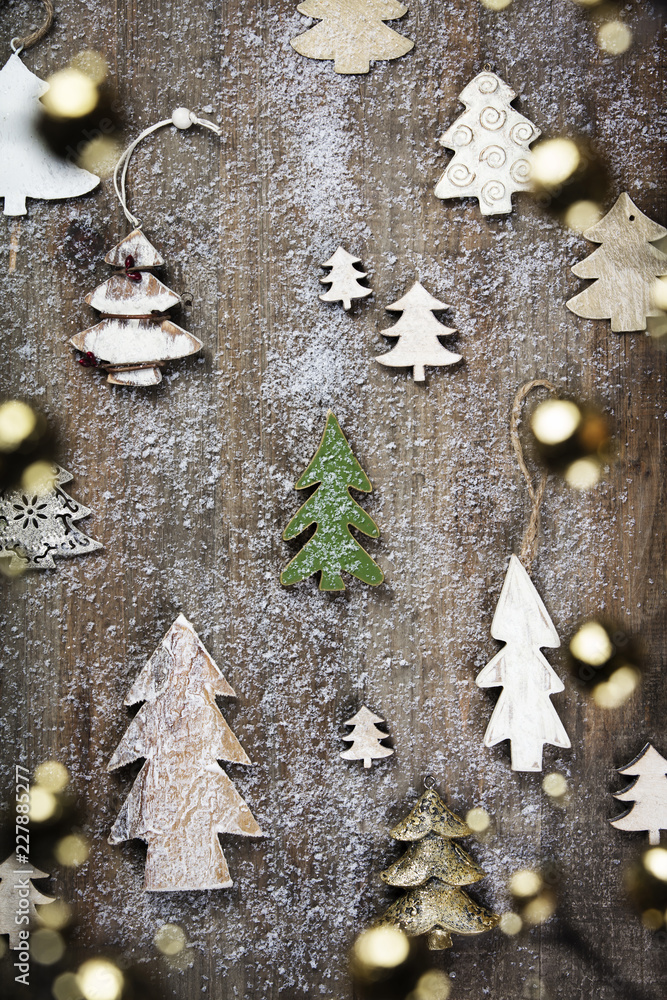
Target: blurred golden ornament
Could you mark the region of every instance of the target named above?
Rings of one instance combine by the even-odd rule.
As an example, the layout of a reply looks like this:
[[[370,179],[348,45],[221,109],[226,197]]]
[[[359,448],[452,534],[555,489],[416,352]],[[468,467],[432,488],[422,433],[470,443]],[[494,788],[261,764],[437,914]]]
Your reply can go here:
[[[171,923],[164,923],[156,932],[153,939],[153,942],[156,948],[165,955],[170,956],[176,955],[185,949],[187,942],[187,938],[182,928],[178,925]]]
[[[601,205],[597,202],[591,200],[584,199],[574,202],[566,209],[564,216],[564,221],[567,226],[577,232],[582,234],[589,228],[596,224],[602,218],[603,212]]]
[[[47,113],[54,117],[63,118],[80,118],[86,116],[96,107],[99,93],[97,86],[87,75],[72,67],[68,67],[53,74],[47,81],[49,89],[42,99],[42,103]]]
[[[87,861],[89,853],[89,845],[87,840],[84,836],[76,834],[71,834],[64,837],[57,842],[54,849],[54,854],[58,863],[66,867],[79,867]]]
[[[55,760],[47,760],[38,765],[35,770],[34,779],[35,783],[48,790],[55,793],[62,792],[67,786],[70,779],[69,772],[66,766]]]
[[[54,794],[47,789],[40,786],[31,786],[29,794],[29,817],[31,822],[38,823],[44,822],[54,817],[58,810],[58,803]]]
[[[603,51],[610,55],[619,55],[624,53],[630,48],[633,38],[632,32],[629,26],[618,20],[614,20],[605,23],[600,26],[597,33],[597,44]]]
[[[55,929],[44,927],[32,932],[30,936],[30,956],[39,964],[47,966],[52,965],[60,961],[65,952],[65,943],[61,934]]]
[[[631,697],[641,681],[640,656],[635,641],[622,630],[602,621],[591,620],[581,625],[570,640],[569,648],[570,666],[573,675],[590,691],[594,701],[600,708],[611,709],[619,707]]]
[[[562,799],[568,794],[568,782],[564,775],[556,772],[552,772],[544,777],[542,784],[543,791],[552,798],[557,800]]]
[[[508,936],[514,936],[520,932],[523,926],[523,922],[519,914],[510,911],[501,915],[499,924],[499,928],[501,932]]]
[[[489,829],[491,823],[491,819],[487,811],[480,807],[475,807],[466,813],[465,821],[466,825],[470,828],[473,833],[482,833]]]
[[[436,969],[432,969],[420,976],[413,990],[408,995],[406,1000],[448,1000],[451,992],[451,982],[448,976],[443,972]]]
[[[56,898],[52,903],[44,907],[40,907],[36,914],[40,925],[56,930],[62,930],[70,923],[72,916],[72,909],[70,905],[64,901]]]
[[[549,189],[553,189],[561,186],[572,178],[581,165],[582,159],[578,146],[572,139],[564,137],[558,137],[539,141],[533,148],[533,162],[531,178],[534,187]]]
[[[554,893],[548,891],[544,891],[526,903],[521,912],[522,917],[525,922],[534,925],[538,925],[544,923],[552,917],[556,909],[556,899]]]
[[[0,404],[0,490],[18,484],[26,468],[42,460],[51,460],[55,451],[55,437],[44,416],[23,400],[12,399]],[[32,473],[28,473],[29,480]]]
[[[517,898],[522,899],[535,896],[539,893],[543,886],[543,881],[541,875],[536,870],[524,869],[514,873],[510,879],[509,888],[512,895]]]
[[[544,401],[536,407],[531,419],[531,429],[541,458],[549,470],[563,475],[566,482],[575,489],[588,490],[598,483],[607,464],[612,460],[614,447],[607,417],[598,408],[569,399],[556,398]]]
[[[55,1000],[84,1000],[83,994],[79,986],[76,974],[69,972],[65,972],[56,977],[52,985],[52,993]]]
[[[480,0],[481,5],[494,12],[499,12],[506,9],[511,4],[512,0]]]
[[[84,74],[96,84],[99,85],[106,79],[108,71],[108,65],[104,56],[99,52],[92,50],[83,50],[73,57],[70,61],[70,66]]]
[[[124,978],[120,969],[113,963],[105,959],[98,958],[89,960],[83,963],[78,970],[76,976],[77,983],[85,1000],[118,1000],[122,994],[124,983]]]

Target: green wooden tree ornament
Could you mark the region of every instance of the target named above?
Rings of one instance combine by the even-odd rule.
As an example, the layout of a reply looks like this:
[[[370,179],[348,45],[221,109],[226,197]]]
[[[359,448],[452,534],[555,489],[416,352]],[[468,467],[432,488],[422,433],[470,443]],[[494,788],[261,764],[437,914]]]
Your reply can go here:
[[[281,574],[281,582],[285,587],[299,582],[320,571],[320,591],[341,591],[346,588],[340,573],[344,571],[370,585],[378,585],[385,579],[381,570],[351,533],[350,526],[372,538],[379,538],[379,530],[373,520],[350,495],[350,488],[367,493],[372,491],[371,484],[354,455],[332,411],[329,411],[321,444],[308,467],[294,486],[297,490],[318,486],[289,523],[283,534],[284,541],[295,538],[312,525],[316,525],[316,531]]]

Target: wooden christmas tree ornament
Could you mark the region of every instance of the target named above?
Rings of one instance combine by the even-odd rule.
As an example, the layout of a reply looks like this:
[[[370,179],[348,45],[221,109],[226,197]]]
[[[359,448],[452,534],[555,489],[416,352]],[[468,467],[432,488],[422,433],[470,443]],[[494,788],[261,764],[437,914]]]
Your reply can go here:
[[[372,538],[379,538],[379,530],[374,522],[352,497],[349,491],[352,488],[361,492],[371,492],[372,486],[353,453],[333,413],[329,410],[321,444],[311,462],[296,484],[295,489],[304,489],[314,486],[318,487],[288,524],[283,534],[284,541],[295,538],[312,525],[316,525],[316,531],[281,574],[281,583],[286,586],[302,581],[316,572],[320,572],[320,591],[338,591],[346,589],[341,574],[344,571],[371,585],[379,585],[384,578],[382,571],[354,537],[350,531],[351,526]]]
[[[35,905],[51,904],[55,899],[44,895],[32,885],[32,880],[50,878],[49,874],[43,872],[31,865],[19,862],[17,855],[13,853],[0,865],[0,935],[8,935],[10,949],[17,949],[24,944],[19,933],[33,927],[36,921]],[[27,917],[27,924],[23,919],[19,922],[16,917]]]
[[[398,337],[398,342],[388,353],[374,358],[378,363],[390,367],[412,367],[414,381],[425,381],[425,366],[442,366],[456,364],[462,357],[449,351],[440,344],[440,337],[452,334],[456,331],[441,324],[434,316],[433,312],[449,309],[448,305],[436,299],[417,280],[407,293],[394,303],[386,307],[389,311],[402,312],[402,316],[392,328],[382,331],[384,337]]]
[[[524,460],[518,427],[523,401],[533,389],[543,387],[556,394],[555,386],[545,380],[536,380],[523,386],[515,399],[511,420],[512,443],[533,503],[530,522],[522,543],[519,557],[512,554],[491,627],[491,635],[506,644],[476,677],[476,684],[481,688],[502,687],[502,692],[495,707],[484,738],[487,748],[508,739],[511,744],[511,767],[518,771],[541,771],[544,743],[566,748],[572,745],[550,699],[552,695],[564,691],[564,686],[542,653],[541,647],[558,648],[560,640],[546,609],[528,574],[536,554],[539,531],[539,513],[547,479],[544,472],[536,489]]]
[[[200,340],[171,321],[164,313],[181,303],[180,297],[160,281],[151,271],[165,264],[162,257],[143,234],[141,221],[127,209],[126,180],[130,159],[138,144],[147,136],[159,129],[171,125],[183,131],[195,123],[221,136],[220,127],[183,108],[177,108],[171,117],[146,129],[125,150],[118,162],[114,177],[115,189],[126,218],[136,228],[107,254],[105,261],[117,269],[113,276],[86,297],[86,302],[102,314],[101,322],[72,337],[70,343],[84,355],[79,361],[83,366],[105,369],[108,383],[132,387],[151,387],[161,382],[161,367],[167,362],[197,353],[203,346]]]
[[[349,310],[353,299],[364,298],[372,294],[372,290],[361,285],[360,280],[367,277],[367,273],[357,269],[355,265],[361,263],[360,259],[350,254],[342,247],[338,247],[332,257],[320,266],[331,269],[328,275],[319,279],[322,284],[331,286],[328,290],[318,297],[324,302],[342,302],[345,310]]]
[[[54,558],[68,558],[99,550],[103,545],[86,535],[77,527],[76,522],[90,515],[92,510],[73,499],[62,487],[74,477],[60,466],[54,465],[53,486],[48,492],[36,494],[20,488],[6,490],[0,494],[0,561],[7,562],[7,570],[11,574],[27,570],[41,570],[55,567]]]
[[[396,840],[409,843],[406,853],[379,876],[388,884],[410,890],[389,907],[377,923],[398,926],[410,937],[428,933],[428,947],[432,950],[442,950],[452,946],[451,934],[474,935],[493,929],[499,923],[499,917],[473,900],[461,887],[473,884],[484,878],[485,873],[453,839],[471,835],[472,830],[446,806],[434,788],[427,788],[405,820],[398,824],[389,834]]]
[[[126,731],[107,768],[116,769],[142,757],[146,760],[111,830],[109,841],[113,845],[136,837],[148,843],[144,888],[148,891],[173,891],[223,889],[232,885],[229,870],[217,836],[221,833],[257,837],[264,835],[243,798],[218,764],[218,760],[247,765],[251,762],[217,707],[216,698],[236,696],[186,618],[180,614],[128,693],[124,704],[144,703]]]
[[[341,74],[364,74],[370,72],[370,61],[395,59],[410,51],[415,43],[389,27],[383,22],[400,18],[407,12],[407,8],[395,0],[304,0],[296,9],[305,16],[319,19],[319,23],[291,41],[292,47],[303,56],[320,60],[334,60],[334,70]]]
[[[660,830],[667,830],[667,759],[657,752],[651,743],[647,743],[639,755],[626,766],[618,769],[619,774],[636,778],[624,791],[612,794],[620,801],[633,803],[624,813],[609,822],[617,829],[630,832],[647,831],[649,835],[649,844],[657,847],[660,843]]]
[[[384,758],[393,754],[395,750],[381,745],[382,740],[387,739],[387,735],[377,728],[376,723],[383,723],[384,719],[376,715],[363,705],[358,712],[343,724],[353,727],[353,731],[348,735],[342,736],[343,740],[351,742],[352,746],[347,750],[340,753],[340,757],[347,760],[363,760],[365,768],[370,768],[372,760]]]
[[[667,229],[651,220],[639,210],[627,193],[622,193],[610,211],[597,223],[584,232],[585,238],[601,245],[584,260],[572,267],[572,272],[580,278],[593,279],[593,283],[567,302],[567,307],[578,316],[589,319],[610,319],[612,332],[627,332],[647,330],[647,318],[662,315],[653,301],[653,288],[656,278],[667,275],[667,255],[651,244],[667,236]]]
[[[435,196],[441,199],[472,197],[477,199],[482,215],[506,214],[512,212],[512,196],[514,192],[529,190],[532,155],[529,147],[541,134],[539,129],[510,105],[516,96],[515,92],[493,72],[485,71],[476,76],[460,94],[460,99],[467,109],[447,130],[439,140],[441,145],[454,151],[454,156],[435,188]]]
[[[20,54],[43,38],[51,27],[53,16],[53,3],[45,2],[46,19],[42,26],[25,38],[14,38],[11,42],[13,53],[0,72],[0,146],[6,151],[0,159],[0,197],[4,197],[4,214],[8,216],[26,215],[26,198],[49,200],[70,198],[82,195],[94,189],[100,182],[99,177],[55,155],[41,134],[38,126],[43,110],[40,100],[49,90],[49,84],[35,76],[21,61]]]

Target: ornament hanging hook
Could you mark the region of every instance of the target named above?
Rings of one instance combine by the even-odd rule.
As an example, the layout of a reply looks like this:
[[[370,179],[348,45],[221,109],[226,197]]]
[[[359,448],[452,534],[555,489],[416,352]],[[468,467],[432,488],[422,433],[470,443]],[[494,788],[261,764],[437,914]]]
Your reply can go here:
[[[12,50],[15,54],[20,54],[20,52],[31,47],[43,38],[47,34],[51,27],[54,19],[54,5],[53,0],[41,0],[45,9],[45,19],[42,25],[33,32],[23,37],[17,36],[13,37],[10,42]]]
[[[558,389],[547,379],[535,379],[526,383],[518,390],[513,403],[510,418],[510,437],[517,460],[528,487],[528,491],[533,504],[530,519],[523,538],[519,554],[519,559],[529,574],[537,552],[540,521],[540,509],[546,487],[548,475],[547,471],[543,471],[536,486],[534,484],[525,460],[519,433],[519,426],[523,404],[526,398],[534,389],[545,388],[551,395],[558,396]]]
[[[221,136],[223,131],[218,125],[206,119],[200,118],[192,111],[182,107],[174,109],[171,118],[163,120],[143,130],[137,138],[131,142],[121,155],[115,167],[113,178],[115,191],[126,218],[137,229],[142,229],[142,223],[129,209],[127,203],[126,181],[130,160],[137,146],[149,135],[164,127],[172,125],[181,130],[185,130],[194,125],[199,125]]]
[[[427,790],[435,788],[436,782],[435,778],[431,773],[424,775],[423,782],[424,786]]]

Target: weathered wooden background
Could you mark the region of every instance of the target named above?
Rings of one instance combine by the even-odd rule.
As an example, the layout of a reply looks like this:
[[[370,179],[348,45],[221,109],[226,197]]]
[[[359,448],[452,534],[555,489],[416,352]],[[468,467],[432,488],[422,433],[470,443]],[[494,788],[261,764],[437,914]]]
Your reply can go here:
[[[26,219],[4,219],[0,248],[3,337],[1,394],[31,398],[60,425],[72,494],[95,511],[83,526],[105,550],[3,586],[3,797],[12,795],[12,765],[56,757],[70,768],[92,848],[89,862],[74,872],[41,858],[54,875],[39,887],[76,904],[82,952],[102,946],[143,967],[165,997],[349,999],[345,954],[352,937],[394,896],[375,874],[399,854],[387,831],[411,807],[429,772],[457,812],[481,804],[493,815],[493,831],[470,849],[490,874],[472,893],[500,911],[509,908],[506,881],[516,868],[551,863],[561,875],[558,918],[521,936],[461,938],[438,960],[453,978],[452,1000],[587,1000],[665,996],[667,938],[645,931],[625,898],[623,871],[645,840],[609,827],[621,781],[614,773],[650,740],[667,753],[664,620],[663,353],[643,334],[613,335],[608,323],[579,320],[563,304],[582,284],[568,269],[592,248],[520,195],[511,217],[483,220],[474,202],[437,202],[432,189],[449,157],[434,141],[460,111],[459,90],[488,61],[520,94],[519,108],[546,133],[592,137],[609,162],[614,196],[626,189],[648,216],[667,224],[662,85],[664,50],[657,8],[635,1],[622,8],[635,40],[627,55],[611,58],[597,49],[594,23],[570,0],[520,2],[495,15],[472,0],[413,0],[399,29],[417,43],[411,55],[351,78],[295,54],[288,40],[309,25],[290,2],[187,0],[63,0],[53,32],[24,59],[42,78],[89,46],[104,52],[129,125],[127,137],[185,104],[223,123],[224,142],[203,131],[161,133],[141,146],[131,169],[131,205],[167,262],[162,276],[173,289],[194,295],[180,322],[205,342],[203,356],[179,363],[156,391],[114,389],[75,363],[67,338],[95,321],[83,295],[110,274],[102,256],[128,230],[108,181],[89,197],[64,203],[30,202]],[[546,750],[545,767],[568,776],[570,798],[558,806],[541,791],[541,776],[511,773],[506,745],[487,751],[481,744],[494,696],[473,686],[475,675],[499,647],[488,631],[509,554],[519,546],[529,502],[506,432],[510,405],[518,385],[537,375],[605,406],[617,430],[620,458],[602,486],[584,495],[550,481],[534,578],[565,645],[582,619],[602,612],[645,641],[644,686],[623,709],[603,713],[569,680],[555,702],[572,740],[572,751]],[[263,841],[223,838],[235,886],[224,893],[143,895],[143,844],[107,845],[107,833],[136,772],[107,775],[105,767],[128,722],[123,695],[180,610],[189,617],[239,695],[221,707],[256,766],[226,768],[268,835]],[[277,577],[293,551],[280,533],[300,502],[292,487],[319,441],[328,407],[334,409],[375,489],[365,504],[382,532],[368,547],[387,574],[378,590],[352,581],[343,596],[321,595],[313,581],[284,591]],[[463,366],[431,372],[425,386],[374,364],[392,319],[384,310],[417,277],[452,309],[443,318],[460,332],[447,346],[465,356]],[[363,700],[386,719],[397,753],[368,771],[340,759],[342,724]],[[320,264],[341,243],[365,262],[374,295],[348,313],[318,301]],[[192,947],[185,971],[170,969],[151,942],[165,920],[182,925]],[[3,59],[12,36],[38,13],[22,1],[0,10]],[[558,937],[565,926],[600,957],[593,964]],[[566,676],[564,647],[549,659]]]

